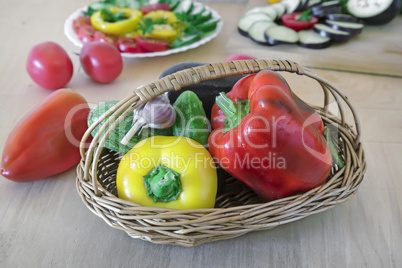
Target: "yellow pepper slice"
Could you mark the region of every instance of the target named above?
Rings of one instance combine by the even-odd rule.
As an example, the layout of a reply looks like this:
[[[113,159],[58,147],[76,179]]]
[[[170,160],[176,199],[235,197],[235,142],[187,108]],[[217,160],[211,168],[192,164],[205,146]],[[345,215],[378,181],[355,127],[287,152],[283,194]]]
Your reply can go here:
[[[139,22],[142,15],[141,11],[135,9],[114,7],[111,7],[107,9],[114,14],[120,12],[124,13],[127,18],[125,19],[114,22],[109,22],[105,21],[104,17],[101,10],[94,13],[91,17],[91,23],[93,27],[97,30],[107,33],[117,35],[121,35],[136,30]]]
[[[164,23],[167,24],[173,24],[179,22],[179,21],[174,13],[175,12],[159,10],[155,10],[148,13],[143,17],[146,18],[151,18],[153,22],[157,21],[158,20],[164,20]]]
[[[118,167],[116,180],[117,190],[119,198],[131,201],[144,206],[169,208],[174,209],[185,209],[214,208],[217,190],[217,176],[215,164],[210,154],[202,145],[195,141],[186,137],[162,136],[154,136],[143,140],[135,145],[121,160]]]
[[[145,36],[155,38],[160,38],[165,40],[172,41],[177,38],[178,34],[178,33],[171,25],[167,24],[155,24],[153,27],[153,31]]]

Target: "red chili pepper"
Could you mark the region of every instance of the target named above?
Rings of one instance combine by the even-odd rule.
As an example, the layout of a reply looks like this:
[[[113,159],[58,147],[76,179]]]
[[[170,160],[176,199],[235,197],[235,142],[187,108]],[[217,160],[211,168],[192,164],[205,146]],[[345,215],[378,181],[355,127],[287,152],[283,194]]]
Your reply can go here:
[[[324,183],[330,172],[332,165],[332,158],[330,150],[323,135],[316,127],[322,125],[322,121],[312,124],[306,117],[319,117],[310,107],[292,93],[285,80],[275,72],[269,71],[262,71],[256,75],[248,76],[234,86],[234,91],[242,94],[227,93],[234,99],[245,96],[246,91],[250,97],[249,102],[234,102],[222,93],[217,99],[217,103],[226,116],[225,121],[225,128],[215,129],[211,134],[209,140],[209,149],[212,155],[225,170],[243,182],[265,199],[272,200],[285,197],[314,188]],[[220,113],[213,110],[212,119]],[[221,122],[216,125],[221,126]]]
[[[3,153],[1,167],[1,174],[8,179],[18,182],[36,181],[62,172],[70,168],[79,162],[81,158],[79,150],[79,143],[83,135],[87,129],[87,119],[90,109],[85,99],[80,95],[68,89],[59,89],[50,95],[40,104],[24,117],[15,127],[10,134],[6,142]]]

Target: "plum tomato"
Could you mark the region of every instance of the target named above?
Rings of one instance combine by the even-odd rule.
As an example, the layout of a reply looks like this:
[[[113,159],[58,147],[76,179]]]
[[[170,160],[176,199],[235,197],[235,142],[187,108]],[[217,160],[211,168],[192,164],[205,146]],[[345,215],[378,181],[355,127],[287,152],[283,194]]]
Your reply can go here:
[[[83,25],[79,27],[78,32],[78,36],[80,40],[84,43],[94,41],[94,36],[96,31],[95,28],[90,25]]]
[[[114,35],[105,33],[100,31],[95,31],[93,41],[97,41],[110,43],[111,44],[115,46],[116,46],[116,44],[118,37]]]
[[[76,34],[77,33],[78,35],[79,28],[84,25],[90,25],[91,27],[91,22],[89,17],[83,16],[79,16],[78,18],[73,21],[73,28]]]
[[[117,47],[121,53],[139,53],[146,52],[137,46],[135,39],[127,37],[122,37],[117,40]]]
[[[63,48],[55,42],[47,41],[34,46],[30,51],[27,59],[26,66],[27,72],[35,83],[44,88],[53,90],[62,88],[71,80],[73,73],[73,65],[71,59]]]
[[[156,38],[152,38],[141,36],[136,36],[135,39],[136,42],[138,47],[139,47],[145,51],[152,52],[163,51],[167,50],[169,46],[169,42],[165,40]]]
[[[96,41],[85,43],[83,47],[80,54],[80,62],[86,74],[96,81],[102,83],[108,83],[113,81],[121,74],[123,67],[123,63],[122,58],[118,49],[114,46],[108,43]]]
[[[153,11],[161,10],[166,11],[170,11],[171,8],[169,4],[165,3],[160,3],[156,4],[152,4],[143,6],[139,9],[143,12],[144,15],[149,13]]]

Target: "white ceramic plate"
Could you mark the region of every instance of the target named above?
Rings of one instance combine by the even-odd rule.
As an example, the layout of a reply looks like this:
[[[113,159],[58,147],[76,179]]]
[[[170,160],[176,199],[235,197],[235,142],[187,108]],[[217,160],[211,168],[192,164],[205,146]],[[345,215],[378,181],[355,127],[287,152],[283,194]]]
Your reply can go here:
[[[186,51],[190,49],[193,49],[202,45],[210,41],[216,37],[222,29],[223,23],[220,16],[218,12],[209,7],[205,5],[205,8],[211,11],[212,17],[220,20],[218,23],[216,28],[214,32],[198,41],[186,46],[181,47],[159,52],[139,53],[121,53],[122,57],[133,58],[142,58],[149,57],[164,56],[172,54]],[[81,48],[83,44],[79,39],[77,34],[73,31],[73,21],[77,18],[82,15],[82,12],[87,10],[87,5],[77,10],[70,15],[66,20],[64,24],[64,32],[68,39],[75,45]],[[203,4],[198,2],[194,2],[194,5],[203,5]]]

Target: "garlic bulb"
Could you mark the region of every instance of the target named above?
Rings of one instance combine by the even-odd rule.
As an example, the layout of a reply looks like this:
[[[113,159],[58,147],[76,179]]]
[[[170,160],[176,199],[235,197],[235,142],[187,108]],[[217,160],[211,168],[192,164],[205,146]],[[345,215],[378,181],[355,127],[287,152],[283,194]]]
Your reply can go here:
[[[135,134],[139,130],[145,127],[149,127],[159,129],[164,129],[172,126],[176,119],[176,113],[167,96],[165,95],[160,95],[143,105],[137,108],[134,112],[133,120],[133,124],[131,128],[121,141],[122,144],[127,145],[129,141]]]

